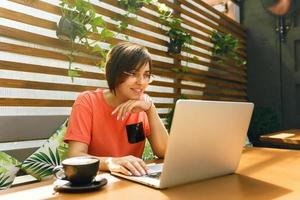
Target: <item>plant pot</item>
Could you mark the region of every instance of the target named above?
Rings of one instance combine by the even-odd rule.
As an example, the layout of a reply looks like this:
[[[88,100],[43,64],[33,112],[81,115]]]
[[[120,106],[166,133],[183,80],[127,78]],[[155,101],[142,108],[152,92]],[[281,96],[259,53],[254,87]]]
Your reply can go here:
[[[74,32],[76,27],[75,27],[74,23],[65,17],[61,17],[60,21],[59,21],[57,29],[56,34],[59,39],[69,41],[74,40]]]
[[[168,44],[168,53],[171,54],[179,54],[181,53],[181,49],[183,44],[174,39],[171,38],[169,43]]]
[[[118,0],[118,2],[119,6],[120,6],[125,9],[128,10],[129,7],[133,7],[136,11],[137,10],[141,9],[144,5],[144,3],[142,2],[138,2],[135,0],[128,0],[127,4],[126,2],[125,4],[123,0]]]

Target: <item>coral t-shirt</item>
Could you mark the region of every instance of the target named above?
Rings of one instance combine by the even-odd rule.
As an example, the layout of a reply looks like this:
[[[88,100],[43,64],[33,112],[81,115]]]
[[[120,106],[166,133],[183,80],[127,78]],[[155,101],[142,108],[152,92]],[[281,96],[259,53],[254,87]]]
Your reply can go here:
[[[124,120],[116,120],[116,114],[112,115],[111,114],[114,108],[109,105],[104,98],[102,89],[98,89],[95,91],[88,91],[79,95],[74,104],[72,110],[71,115],[69,119],[67,132],[64,139],[67,143],[69,140],[83,142],[88,145],[88,154],[98,156],[107,157],[117,157],[131,155],[138,157],[142,157],[145,144],[145,138],[150,135],[150,129],[147,116],[145,112],[134,113],[127,115]]]

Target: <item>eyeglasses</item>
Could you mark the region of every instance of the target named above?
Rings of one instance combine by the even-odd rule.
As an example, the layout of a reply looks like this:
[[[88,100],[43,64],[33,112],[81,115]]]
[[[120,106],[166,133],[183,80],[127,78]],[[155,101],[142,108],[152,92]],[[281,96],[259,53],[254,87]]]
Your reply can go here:
[[[154,77],[154,75],[150,74],[145,74],[141,75],[138,73],[134,71],[130,72],[124,72],[126,71],[122,72],[129,77],[131,79],[135,79],[135,81],[140,80],[138,79],[142,77],[143,81],[148,82],[146,83],[151,83],[153,81]]]

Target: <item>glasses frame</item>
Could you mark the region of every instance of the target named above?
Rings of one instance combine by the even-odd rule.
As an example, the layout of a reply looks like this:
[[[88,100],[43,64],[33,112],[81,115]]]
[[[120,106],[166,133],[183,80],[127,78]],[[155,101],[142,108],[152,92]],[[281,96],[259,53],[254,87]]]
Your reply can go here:
[[[148,83],[148,84],[152,82],[153,82],[155,76],[152,74],[149,75],[149,80],[147,81],[144,77],[144,75],[138,75],[137,77],[136,73],[132,72],[129,72],[123,71],[124,74],[131,78],[135,78],[136,80],[141,79],[142,76],[142,80]]]

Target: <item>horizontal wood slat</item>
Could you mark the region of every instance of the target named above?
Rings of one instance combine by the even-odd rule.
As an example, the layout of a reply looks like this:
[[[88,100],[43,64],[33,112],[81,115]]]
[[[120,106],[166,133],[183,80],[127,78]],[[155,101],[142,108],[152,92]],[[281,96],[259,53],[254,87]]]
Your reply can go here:
[[[188,85],[179,83],[173,83],[157,81],[155,81],[151,83],[151,85],[162,86],[174,88],[179,89],[183,89],[199,91],[207,93],[207,94],[222,95],[236,96],[247,97],[247,93],[245,91],[237,90],[233,90],[225,89],[227,90],[215,89],[211,89],[204,87],[196,86],[192,85]]]
[[[73,105],[74,101],[75,100],[59,100],[39,99],[35,99],[17,98],[13,98],[15,99],[9,98],[0,98],[0,106],[21,106],[40,107],[70,107]],[[155,107],[158,108],[172,108],[174,105],[175,104],[161,103],[155,103]]]
[[[0,98],[0,106],[21,106],[28,107],[26,106],[33,107],[70,107],[74,104],[74,100],[63,100],[43,99],[36,99],[16,98]],[[189,95],[185,95],[188,97],[192,99],[208,100],[212,100],[233,101],[244,101],[246,100],[234,98],[214,97],[203,96]],[[156,108],[173,108],[175,104],[155,103]]]
[[[70,107],[73,105],[74,101],[75,100],[59,100],[41,99],[34,99],[16,98],[0,98],[0,106],[23,106],[28,107],[26,106],[33,107]]]
[[[15,62],[11,62],[0,60],[0,69],[6,70],[19,71],[23,72],[40,73],[51,75],[57,75],[64,76],[68,76],[68,70],[59,68],[43,66],[30,64],[20,63]],[[105,79],[105,75],[103,74],[90,72],[82,71],[78,71],[79,76],[80,75],[78,78],[86,78],[90,79],[103,80]]]
[[[81,92],[88,90],[94,90],[98,88],[99,87],[90,86],[86,86],[71,84],[52,83],[36,81],[19,80],[13,79],[8,79],[0,78],[0,87],[13,88],[33,89],[44,90],[64,91]]]

